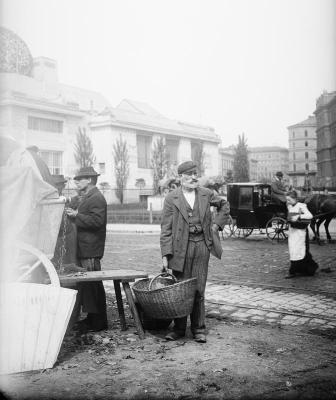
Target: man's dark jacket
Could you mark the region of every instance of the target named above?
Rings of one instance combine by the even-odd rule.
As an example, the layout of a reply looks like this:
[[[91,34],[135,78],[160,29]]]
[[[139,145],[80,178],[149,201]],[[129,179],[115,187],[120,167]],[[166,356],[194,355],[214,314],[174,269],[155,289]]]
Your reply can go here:
[[[104,253],[106,234],[107,212],[107,204],[105,198],[97,188],[93,187],[82,199],[78,208],[78,213],[75,219],[77,230],[78,252],[77,254],[78,258],[101,258]]]
[[[189,234],[189,226],[188,215],[183,193],[180,187],[167,194],[165,199],[162,217],[160,244],[162,256],[167,256],[168,260],[169,268],[176,271],[183,271],[188,244]],[[212,190],[201,187],[195,190],[198,197],[199,209],[204,238],[206,244],[208,248],[216,257],[220,258],[222,250],[219,240],[212,232],[211,227],[213,222],[223,229],[223,227],[230,211],[229,203],[222,198],[214,196]],[[218,209],[213,221],[210,206],[214,206]],[[220,249],[215,248],[214,243],[218,243]]]

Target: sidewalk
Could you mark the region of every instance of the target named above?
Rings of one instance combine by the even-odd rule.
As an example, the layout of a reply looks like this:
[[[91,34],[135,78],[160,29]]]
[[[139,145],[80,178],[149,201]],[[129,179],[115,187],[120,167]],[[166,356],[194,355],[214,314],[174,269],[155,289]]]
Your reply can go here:
[[[130,232],[135,233],[160,233],[161,227],[160,229],[160,225],[156,224],[107,224],[107,231],[109,232],[130,233]]]

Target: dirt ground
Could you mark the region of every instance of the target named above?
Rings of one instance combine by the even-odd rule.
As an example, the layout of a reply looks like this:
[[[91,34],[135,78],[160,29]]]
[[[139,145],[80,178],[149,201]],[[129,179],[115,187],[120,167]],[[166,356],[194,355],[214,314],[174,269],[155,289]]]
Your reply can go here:
[[[296,328],[288,328],[213,319],[207,318],[208,342],[204,345],[193,341],[189,331],[186,338],[175,342],[165,342],[164,337],[165,331],[147,331],[145,340],[139,340],[127,308],[126,313],[130,326],[127,331],[121,332],[117,317],[116,305],[113,298],[109,298],[108,303],[112,316],[110,323],[111,329],[102,333],[77,336],[69,334],[65,337],[58,360],[53,369],[23,373],[0,378],[0,387],[4,398],[15,399],[171,399],[336,399],[336,331],[309,331]]]

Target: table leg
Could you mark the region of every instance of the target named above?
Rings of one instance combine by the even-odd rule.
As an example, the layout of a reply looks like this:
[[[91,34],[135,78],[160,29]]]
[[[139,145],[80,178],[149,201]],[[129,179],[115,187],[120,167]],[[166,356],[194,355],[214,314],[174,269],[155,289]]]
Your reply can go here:
[[[117,303],[118,312],[120,320],[121,328],[122,331],[127,330],[126,322],[125,317],[123,303],[122,298],[120,285],[120,281],[118,280],[114,280],[113,283],[114,283],[114,287]]]
[[[144,339],[145,335],[144,336],[144,331],[136,308],[131,290],[128,282],[122,282],[126,297],[132,313],[133,317],[134,318],[138,334],[141,339]]]

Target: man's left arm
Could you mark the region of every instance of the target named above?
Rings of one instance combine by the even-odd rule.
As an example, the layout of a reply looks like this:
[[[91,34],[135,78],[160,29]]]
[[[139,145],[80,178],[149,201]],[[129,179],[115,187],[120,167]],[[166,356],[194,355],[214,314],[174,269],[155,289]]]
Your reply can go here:
[[[219,228],[221,230],[222,230],[225,224],[230,213],[230,205],[228,201],[219,196],[216,196],[212,193],[210,197],[210,205],[216,207],[217,211],[217,212],[214,219],[214,225],[215,230]],[[217,224],[218,228],[215,228]]]

